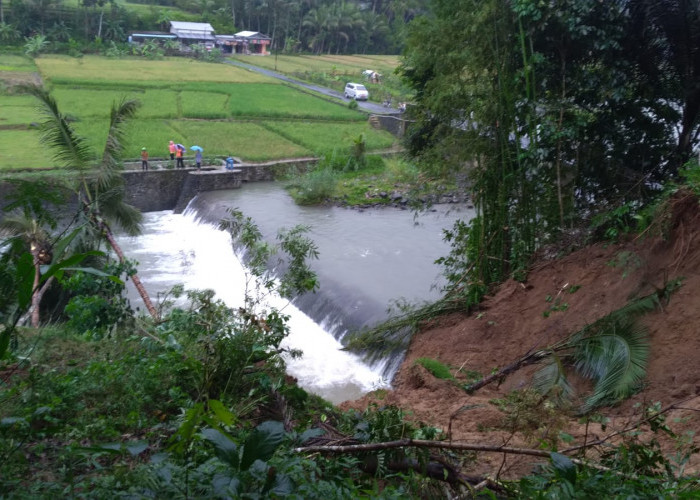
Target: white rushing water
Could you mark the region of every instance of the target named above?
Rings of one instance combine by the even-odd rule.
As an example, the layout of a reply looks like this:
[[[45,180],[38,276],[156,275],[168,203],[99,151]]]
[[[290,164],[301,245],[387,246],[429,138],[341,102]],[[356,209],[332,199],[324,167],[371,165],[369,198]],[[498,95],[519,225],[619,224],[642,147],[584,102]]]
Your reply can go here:
[[[196,222],[194,214],[180,215],[165,211],[144,214],[143,235],[135,237],[121,236],[119,241],[129,258],[137,260],[140,277],[153,297],[170,289],[173,285],[181,283],[188,289],[211,289],[231,307],[243,306],[246,270],[234,253],[229,235],[210,224]],[[290,316],[290,334],[285,341],[285,347],[302,350],[303,355],[300,359],[287,359],[287,373],[298,380],[299,386],[334,403],[356,398],[374,389],[388,387],[388,383],[381,377],[382,367],[369,367],[359,356],[342,350],[340,342],[293,305],[278,297],[273,297],[269,304]],[[132,304],[140,307],[140,298],[131,290]]]

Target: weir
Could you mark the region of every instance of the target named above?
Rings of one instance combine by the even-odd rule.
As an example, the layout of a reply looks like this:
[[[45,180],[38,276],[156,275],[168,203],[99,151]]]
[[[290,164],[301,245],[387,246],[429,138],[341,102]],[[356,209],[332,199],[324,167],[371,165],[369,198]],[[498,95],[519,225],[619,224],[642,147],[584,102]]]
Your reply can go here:
[[[125,183],[125,201],[143,212],[172,210],[176,213],[182,213],[192,199],[199,193],[211,191],[238,189],[246,182],[272,181],[282,173],[290,169],[305,170],[308,165],[317,162],[316,158],[310,157],[290,160],[283,160],[260,163],[237,163],[235,170],[226,170],[222,168],[204,167],[200,170],[192,169],[154,168],[146,171],[140,170],[140,164],[125,164],[126,170],[122,173]],[[152,160],[150,163],[154,166],[162,165],[165,161]]]

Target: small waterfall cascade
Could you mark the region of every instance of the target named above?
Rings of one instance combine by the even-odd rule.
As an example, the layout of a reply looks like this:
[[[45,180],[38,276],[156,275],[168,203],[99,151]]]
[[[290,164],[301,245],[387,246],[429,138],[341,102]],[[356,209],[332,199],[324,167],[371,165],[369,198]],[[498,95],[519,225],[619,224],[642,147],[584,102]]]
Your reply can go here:
[[[143,235],[136,237],[122,237],[120,241],[126,254],[139,262],[141,279],[153,297],[180,283],[189,289],[211,289],[231,307],[242,306],[247,275],[240,254],[233,249],[229,234],[218,229],[218,223],[230,208],[236,208],[255,222],[266,240],[274,242],[277,230],[301,224],[311,229],[306,235],[318,245],[320,260],[310,262],[319,279],[320,287],[318,293],[306,294],[290,303],[278,297],[272,298],[270,304],[290,317],[290,333],[285,346],[303,351],[303,358],[287,360],[288,373],[296,378],[300,386],[335,403],[357,398],[374,389],[387,388],[402,359],[402,353],[370,365],[359,356],[343,350],[343,337],[350,331],[376,324],[388,317],[387,307],[392,301],[402,299],[414,303],[438,298],[439,293],[434,286],[440,270],[432,262],[450,251],[441,233],[458,219],[473,216],[473,210],[455,208],[418,215],[406,210],[352,210],[335,207],[297,207],[280,186],[273,183],[251,183],[238,190],[199,193],[182,215],[166,211],[145,214]],[[134,295],[134,304],[140,303]]]
[[[139,274],[153,296],[164,293],[176,284],[183,283],[187,289],[211,289],[231,307],[243,306],[246,270],[232,248],[230,236],[212,224],[198,221],[193,210],[180,215],[167,211],[145,214],[144,232],[140,237],[121,236],[120,241],[126,254],[139,262]],[[269,305],[290,316],[290,334],[285,341],[285,347],[302,350],[302,358],[286,360],[288,373],[297,379],[300,386],[335,403],[357,398],[372,390],[389,387],[389,382],[382,376],[382,367],[370,367],[357,355],[343,350],[340,341],[291,303],[279,297],[271,297]],[[133,304],[138,305],[140,300],[132,290]]]

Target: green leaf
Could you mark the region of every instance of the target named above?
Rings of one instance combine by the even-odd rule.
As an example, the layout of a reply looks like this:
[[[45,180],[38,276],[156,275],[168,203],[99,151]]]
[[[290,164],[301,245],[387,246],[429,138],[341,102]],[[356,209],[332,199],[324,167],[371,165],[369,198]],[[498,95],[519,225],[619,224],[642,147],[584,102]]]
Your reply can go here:
[[[104,253],[100,251],[89,251],[83,253],[75,254],[65,259],[53,264],[46,269],[42,268],[42,282],[44,282],[52,276],[56,275],[61,270],[77,270],[85,272],[95,272],[93,273],[101,272],[90,268],[81,268],[77,269],[72,267],[81,262],[89,256],[104,256]]]
[[[125,446],[127,451],[133,456],[137,456],[148,448],[148,443],[144,441],[136,441],[134,442],[126,443]]]
[[[252,465],[255,460],[268,461],[282,442],[285,437],[283,423],[274,421],[266,421],[261,424],[249,435],[244,444],[244,448],[240,466],[242,470],[246,470]]]
[[[17,291],[18,305],[20,311],[26,310],[30,304],[33,291],[33,285],[35,269],[34,269],[32,256],[28,253],[23,253],[17,261],[16,272],[18,287]]]
[[[212,480],[212,485],[217,498],[224,498],[237,497],[240,483],[239,479],[237,478],[221,474],[216,474]]]
[[[299,442],[303,444],[310,439],[316,437],[323,435],[325,431],[319,428],[311,428],[303,432],[299,438]]]
[[[231,439],[219,430],[211,428],[207,428],[201,432],[202,436],[213,444],[215,448],[217,456],[223,461],[227,463],[236,470],[239,465],[239,458],[237,446]]]
[[[4,327],[0,332],[0,359],[4,359],[6,357],[9,346],[11,339],[11,332],[14,330],[11,328],[7,328],[0,324],[0,327]]]
[[[218,418],[220,422],[228,426],[233,425],[236,420],[236,416],[219,401],[213,399],[208,402],[210,410],[214,412],[215,416]]]
[[[550,456],[554,469],[558,472],[559,476],[573,485],[576,483],[576,466],[567,456],[553,451]]]

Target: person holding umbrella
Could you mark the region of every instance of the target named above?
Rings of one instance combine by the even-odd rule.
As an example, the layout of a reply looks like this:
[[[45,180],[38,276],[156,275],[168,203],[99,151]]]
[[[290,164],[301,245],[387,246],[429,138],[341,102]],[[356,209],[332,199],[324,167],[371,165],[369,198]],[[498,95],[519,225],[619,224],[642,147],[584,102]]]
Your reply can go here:
[[[191,150],[195,151],[195,161],[197,170],[201,170],[202,155],[203,149],[199,146],[195,145],[190,147]]]
[[[185,149],[184,145],[178,143],[177,145],[176,143],[176,150],[175,154],[176,160],[176,168],[185,168],[183,159],[183,155],[185,151]]]

